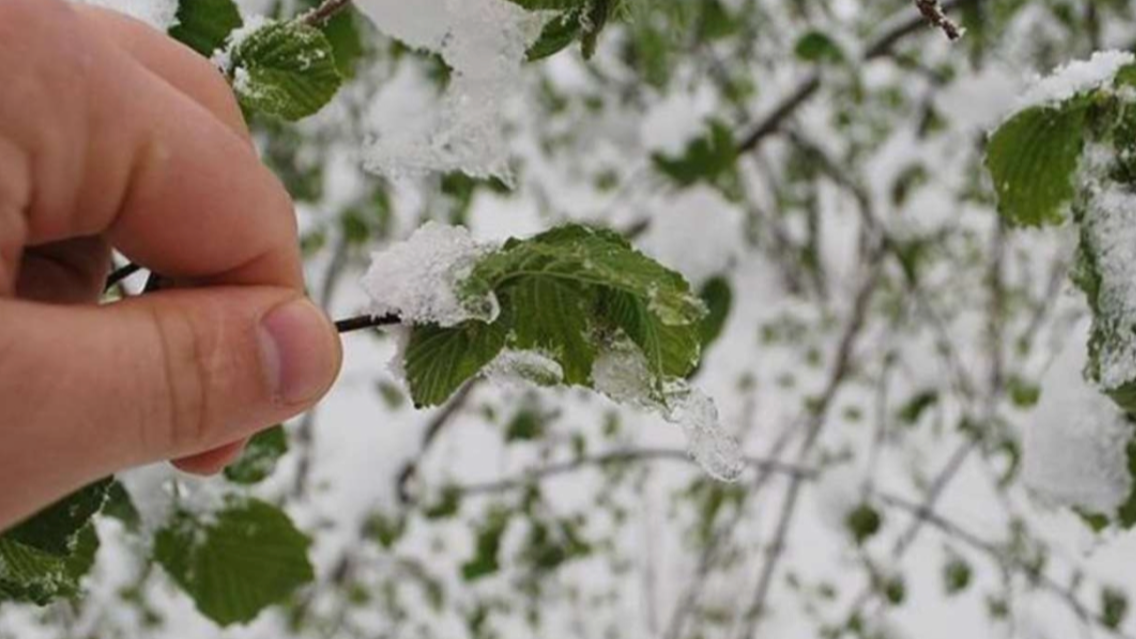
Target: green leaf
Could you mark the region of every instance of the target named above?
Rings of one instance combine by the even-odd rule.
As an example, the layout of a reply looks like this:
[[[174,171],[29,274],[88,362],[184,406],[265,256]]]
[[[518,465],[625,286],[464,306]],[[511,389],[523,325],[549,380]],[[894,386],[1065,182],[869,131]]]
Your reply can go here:
[[[679,186],[686,187],[702,182],[718,187],[728,196],[732,197],[737,179],[737,149],[732,130],[724,123],[715,119],[707,122],[708,130],[703,136],[694,139],[689,142],[680,156],[671,156],[657,152],[652,157],[655,167],[676,182]]]
[[[968,588],[972,579],[972,570],[968,563],[957,557],[952,559],[944,566],[943,573],[944,588],[948,596],[959,594]]]
[[[986,160],[998,198],[998,208],[1001,215],[1012,224],[1023,226],[1039,226],[1062,223],[1066,218],[1068,205],[1075,195],[1073,182],[1084,144],[1086,119],[1089,101],[1086,97],[1079,97],[1057,107],[1033,107],[1020,112],[998,128],[990,140]]]
[[[294,591],[314,579],[314,573],[307,556],[310,539],[297,530],[283,510],[264,502],[251,499],[231,502],[209,522],[180,510],[155,537],[154,556],[172,578],[194,601],[200,612],[222,626],[252,621],[266,608],[283,600]]]
[[[177,15],[177,24],[169,30],[169,35],[206,57],[211,57],[215,51],[224,47],[228,36],[234,30],[242,26],[243,21],[236,5],[232,0],[179,0]]]
[[[65,556],[55,555],[24,544],[6,535],[0,537],[0,602],[6,601],[29,602],[44,606],[56,599],[76,596],[80,591],[80,580],[92,567],[99,545],[99,540],[93,525],[89,523],[79,530],[72,543],[70,554]]]
[[[228,71],[242,106],[248,109],[294,121],[316,113],[333,98],[341,83],[332,47],[325,36],[318,29],[296,22],[269,24],[250,34],[235,46],[231,52],[232,66]]]
[[[470,321],[455,327],[445,328],[434,325],[414,326],[405,357],[405,368],[412,399],[417,408],[439,405],[449,398],[462,384],[475,375],[487,364],[495,358],[504,346],[507,332],[503,322],[488,324],[476,321]]]
[[[689,285],[681,276],[635,250],[623,237],[613,231],[577,225],[565,225],[526,240],[510,240],[501,251],[483,258],[463,284],[465,298],[477,298],[519,279],[530,277],[554,279],[622,291],[644,300],[650,310],[662,323],[672,326],[696,325],[706,313],[701,301],[691,293]]]
[[[1119,628],[1128,614],[1129,604],[1127,595],[1123,590],[1106,586],[1101,592],[1100,617],[1105,627],[1114,630]]]
[[[515,345],[522,349],[537,350],[552,357],[564,370],[564,383],[586,385],[590,379],[595,353],[588,324],[588,311],[589,291],[577,282],[553,278],[529,277],[518,280],[508,290],[509,302],[513,310]]]
[[[733,293],[728,278],[721,276],[709,279],[703,286],[699,295],[709,311],[700,324],[700,343],[703,351],[716,341],[721,334],[729,317],[733,301]]]
[[[582,11],[578,10],[564,12],[554,17],[545,23],[537,40],[531,45],[526,54],[529,61],[534,61],[549,57],[561,51],[566,48],[579,38],[583,30],[582,21]]]
[[[107,491],[114,479],[108,478],[90,485],[66,497],[3,534],[0,539],[7,539],[48,554],[59,557],[68,557],[73,553],[79,534],[88,524],[93,516],[100,511],[106,499]]]
[[[501,541],[510,521],[510,514],[507,510],[496,510],[491,511],[478,533],[475,545],[475,555],[462,565],[462,576],[467,581],[475,581],[498,571],[500,567],[499,562],[499,556]]]
[[[647,303],[642,299],[621,291],[610,291],[603,297],[599,312],[604,317],[623,330],[645,355],[651,372],[659,379],[670,377],[684,378],[692,372],[700,357],[700,327],[668,326],[649,310]]]
[[[817,63],[838,63],[844,61],[845,56],[840,46],[825,33],[818,31],[810,31],[802,36],[797,42],[794,50],[797,57],[802,60]]]
[[[128,530],[137,531],[141,524],[141,516],[129,494],[120,482],[116,481],[108,487],[106,502],[102,510],[102,515],[118,519]]]
[[[467,380],[477,374],[505,348],[554,360],[560,370],[552,382],[589,386],[597,350],[622,332],[640,348],[651,366],[655,384],[687,376],[697,364],[700,351],[700,326],[707,309],[682,277],[640,253],[616,232],[569,224],[524,240],[512,239],[499,250],[482,257],[458,287],[458,298],[467,308],[483,309],[496,299],[501,311],[493,324],[470,320],[456,327],[416,326],[412,332],[404,361],[412,397],[417,407],[441,404]]]
[[[861,545],[877,534],[882,526],[882,517],[876,509],[867,504],[862,504],[855,509],[849,512],[845,519],[845,525],[857,544]]]
[[[288,450],[287,436],[282,425],[277,425],[252,437],[239,460],[225,469],[224,474],[226,478],[237,484],[248,485],[259,483],[272,474],[275,470],[278,460],[286,454]]]

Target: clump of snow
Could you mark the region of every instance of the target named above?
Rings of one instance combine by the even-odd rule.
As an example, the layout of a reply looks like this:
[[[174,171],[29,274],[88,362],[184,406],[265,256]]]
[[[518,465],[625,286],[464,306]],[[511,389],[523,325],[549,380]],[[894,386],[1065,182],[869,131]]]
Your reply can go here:
[[[667,383],[661,394],[655,389],[654,378],[643,353],[629,341],[620,341],[598,355],[593,365],[592,378],[594,389],[617,402],[651,410],[660,414],[667,422],[680,426],[686,437],[689,454],[710,476],[722,481],[736,481],[745,468],[739,445],[721,426],[718,411],[712,399],[690,386],[683,380],[675,380]]]
[[[130,470],[117,475],[117,479],[128,493],[135,508],[139,513],[143,528],[148,531],[153,532],[164,526],[169,519],[174,505],[174,497],[172,485],[177,471],[168,463],[159,463]]]
[[[1090,251],[1099,280],[1099,288],[1096,301],[1097,313],[1094,319],[1094,333],[1098,341],[1096,379],[1104,390],[1114,390],[1136,379],[1136,195],[1131,188],[1110,179],[1107,174],[1114,163],[1115,151],[1101,145],[1092,145],[1085,149],[1078,174],[1078,181],[1084,202],[1081,251]]]
[[[1019,100],[1019,110],[1033,106],[1051,105],[1068,99],[1080,93],[1100,87],[1112,81],[1116,74],[1122,67],[1136,62],[1136,56],[1128,52],[1111,50],[1097,52],[1087,61],[1073,61],[1061,67],[1043,79],[1035,79],[1035,83]]]
[[[379,115],[373,123],[375,136],[365,154],[366,168],[390,176],[435,171],[463,171],[473,176],[509,178],[507,148],[503,134],[501,115],[508,99],[520,88],[522,66],[529,45],[539,34],[541,18],[505,0],[357,0],[357,6],[383,32],[413,48],[438,53],[454,73],[438,108],[419,115],[430,120],[426,128],[399,121],[387,121]]]
[[[486,299],[470,300],[458,299],[457,286],[489,248],[474,241],[466,228],[441,225],[431,221],[416,230],[409,239],[373,254],[371,266],[360,283],[372,302],[368,310],[374,316],[396,315],[406,324],[437,324],[444,327],[453,326],[469,319],[477,319],[489,322],[495,320],[499,310],[496,298],[491,294]]]
[[[177,18],[178,0],[72,0],[78,3],[114,10],[146,23],[158,30],[165,31],[177,25]]]
[[[651,381],[651,375],[646,358],[640,350],[628,341],[620,341],[596,355],[591,372],[594,390],[608,397],[618,403],[646,407],[653,407]]]
[[[522,386],[528,384],[534,384],[538,386],[553,386],[561,383],[564,378],[563,368],[556,361],[536,351],[505,349],[483,369],[482,374],[493,383],[509,386]]]
[[[1081,334],[1071,337],[1061,354],[1055,359],[1042,381],[1042,395],[1025,435],[1024,448],[1024,480],[1028,488],[1043,501],[1056,506],[1078,507],[1094,513],[1112,514],[1131,491],[1131,478],[1128,472],[1126,447],[1133,434],[1133,426],[1125,414],[1106,396],[1086,382],[1083,373],[1087,359],[1086,335]]]

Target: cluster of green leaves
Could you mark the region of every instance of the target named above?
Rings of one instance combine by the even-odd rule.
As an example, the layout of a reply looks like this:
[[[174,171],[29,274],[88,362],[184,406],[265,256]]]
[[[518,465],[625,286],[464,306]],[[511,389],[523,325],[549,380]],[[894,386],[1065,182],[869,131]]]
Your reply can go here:
[[[202,613],[221,625],[247,622],[314,578],[306,552],[310,543],[278,506],[234,495],[216,512],[205,518],[177,508],[154,537],[152,560],[163,567],[193,600]],[[0,602],[29,602],[41,605],[81,595],[81,581],[93,565],[100,544],[93,519],[100,514],[119,519],[130,534],[143,535],[139,514],[122,485],[110,478],[86,486],[0,536]],[[271,475],[279,458],[288,450],[284,430],[279,425],[253,437],[241,458],[224,473],[234,487],[254,485]]]
[[[505,350],[534,351],[557,362],[562,371],[564,384],[592,387],[592,367],[600,352],[625,338],[642,352],[652,377],[650,384],[659,390],[666,380],[688,377],[699,361],[706,307],[684,279],[636,250],[616,232],[569,224],[524,240],[512,239],[499,250],[483,257],[458,287],[465,304],[482,306],[495,297],[501,310],[492,323],[471,320],[454,327],[414,326],[406,353],[406,371],[414,405],[422,407],[440,404]]]
[[[1136,87],[1136,65],[1123,66],[1112,79],[1059,102],[1027,107],[1004,122],[990,138],[986,161],[997,194],[999,212],[1011,225],[1031,227],[1055,226],[1070,222],[1078,225],[1080,240],[1071,279],[1084,292],[1094,320],[1088,346],[1089,360],[1085,374],[1100,383],[1103,355],[1126,344],[1136,325],[1136,317],[1120,316],[1122,309],[1100,303],[1102,285],[1111,274],[1100,266],[1096,235],[1090,229],[1102,213],[1095,204],[1093,191],[1101,183],[1112,183],[1129,190],[1136,185],[1136,173],[1131,165],[1132,150],[1136,149],[1136,105],[1125,95]],[[1098,530],[1113,521],[1129,529],[1136,524],[1136,489],[1114,514],[1082,513],[1087,523]],[[1136,377],[1104,391],[1128,415],[1136,417]],[[1108,154],[1106,166],[1093,166],[1091,172],[1101,175],[1085,175],[1084,154],[1091,144],[1095,154]],[[1130,473],[1136,478],[1136,467],[1131,463],[1134,440],[1129,445]],[[1036,397],[1022,397],[1022,401],[1036,401]]]

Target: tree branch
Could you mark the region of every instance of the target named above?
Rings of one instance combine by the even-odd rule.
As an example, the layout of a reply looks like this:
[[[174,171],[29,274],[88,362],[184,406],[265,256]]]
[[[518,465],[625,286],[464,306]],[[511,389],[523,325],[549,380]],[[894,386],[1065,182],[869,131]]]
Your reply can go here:
[[[961,38],[964,32],[958,25],[945,14],[943,8],[940,4],[939,0],[915,0],[915,5],[927,22],[943,31],[950,41],[956,41]]]
[[[809,76],[800,82],[797,87],[777,104],[770,113],[755,124],[750,131],[737,144],[737,152],[742,153],[753,151],[765,138],[779,130],[783,123],[814,96],[821,87],[821,78],[819,72],[812,72]],[[891,53],[895,45],[904,38],[919,31],[926,23],[926,19],[921,12],[899,21],[875,38],[862,55],[861,64]],[[947,0],[941,3],[934,2],[945,19],[946,12],[965,5],[974,4],[983,0]],[[928,0],[916,0],[923,3]]]
[[[546,478],[570,473],[590,467],[599,467],[641,461],[671,461],[692,464],[697,464],[685,450],[661,448],[620,450],[549,465],[533,470],[523,472],[516,476],[485,483],[460,487],[461,494],[466,495],[487,494],[523,488]],[[760,470],[790,476],[802,481],[815,479],[818,474],[816,470],[785,463],[775,459],[748,457],[744,459],[747,465]]]
[[[299,17],[298,20],[309,26],[318,27],[324,24],[340,12],[348,8],[352,4],[352,0],[325,0],[320,6]]]

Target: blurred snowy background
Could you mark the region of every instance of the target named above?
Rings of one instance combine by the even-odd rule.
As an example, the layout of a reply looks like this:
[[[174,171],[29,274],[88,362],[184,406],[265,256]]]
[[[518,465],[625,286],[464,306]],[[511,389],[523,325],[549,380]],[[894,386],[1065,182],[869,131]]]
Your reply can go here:
[[[521,63],[535,15],[499,0],[359,0],[381,27],[354,11],[343,21],[353,80],[329,108],[297,125],[253,121],[261,152],[297,199],[312,294],[336,317],[356,315],[369,304],[359,284],[372,252],[406,238],[425,221],[464,225],[483,242],[531,234],[570,219],[618,229],[729,312],[694,381],[718,403],[724,425],[742,444],[750,467],[737,484],[716,483],[687,458],[682,432],[658,418],[586,392],[471,383],[442,409],[416,411],[389,367],[396,340],[376,331],[347,336],[343,377],[318,410],[286,426],[290,450],[254,494],[284,507],[311,538],[317,582],[247,626],[218,629],[139,550],[149,539],[112,516],[97,521],[102,543],[83,598],[46,607],[0,604],[0,638],[487,637],[729,639],[760,637],[1050,638],[1136,636],[1127,603],[1136,583],[1136,534],[1093,529],[1052,495],[1082,496],[1100,482],[1100,442],[1059,427],[1087,421],[1059,398],[1070,367],[1046,371],[1066,344],[1083,345],[1085,302],[1067,281],[1072,239],[1063,233],[1009,232],[999,221],[982,159],[986,134],[1006,116],[1037,75],[1102,50],[1136,45],[1136,4],[1127,0],[954,0],[943,3],[968,31],[956,44],[922,22],[910,0],[628,0],[587,61],[577,45],[539,62]],[[122,477],[145,523],[176,481],[184,495],[210,494],[209,484],[155,466]],[[308,3],[245,0],[245,14],[294,14]],[[161,22],[161,2],[138,1],[133,9]],[[1052,464],[1022,456],[1030,438]]]

